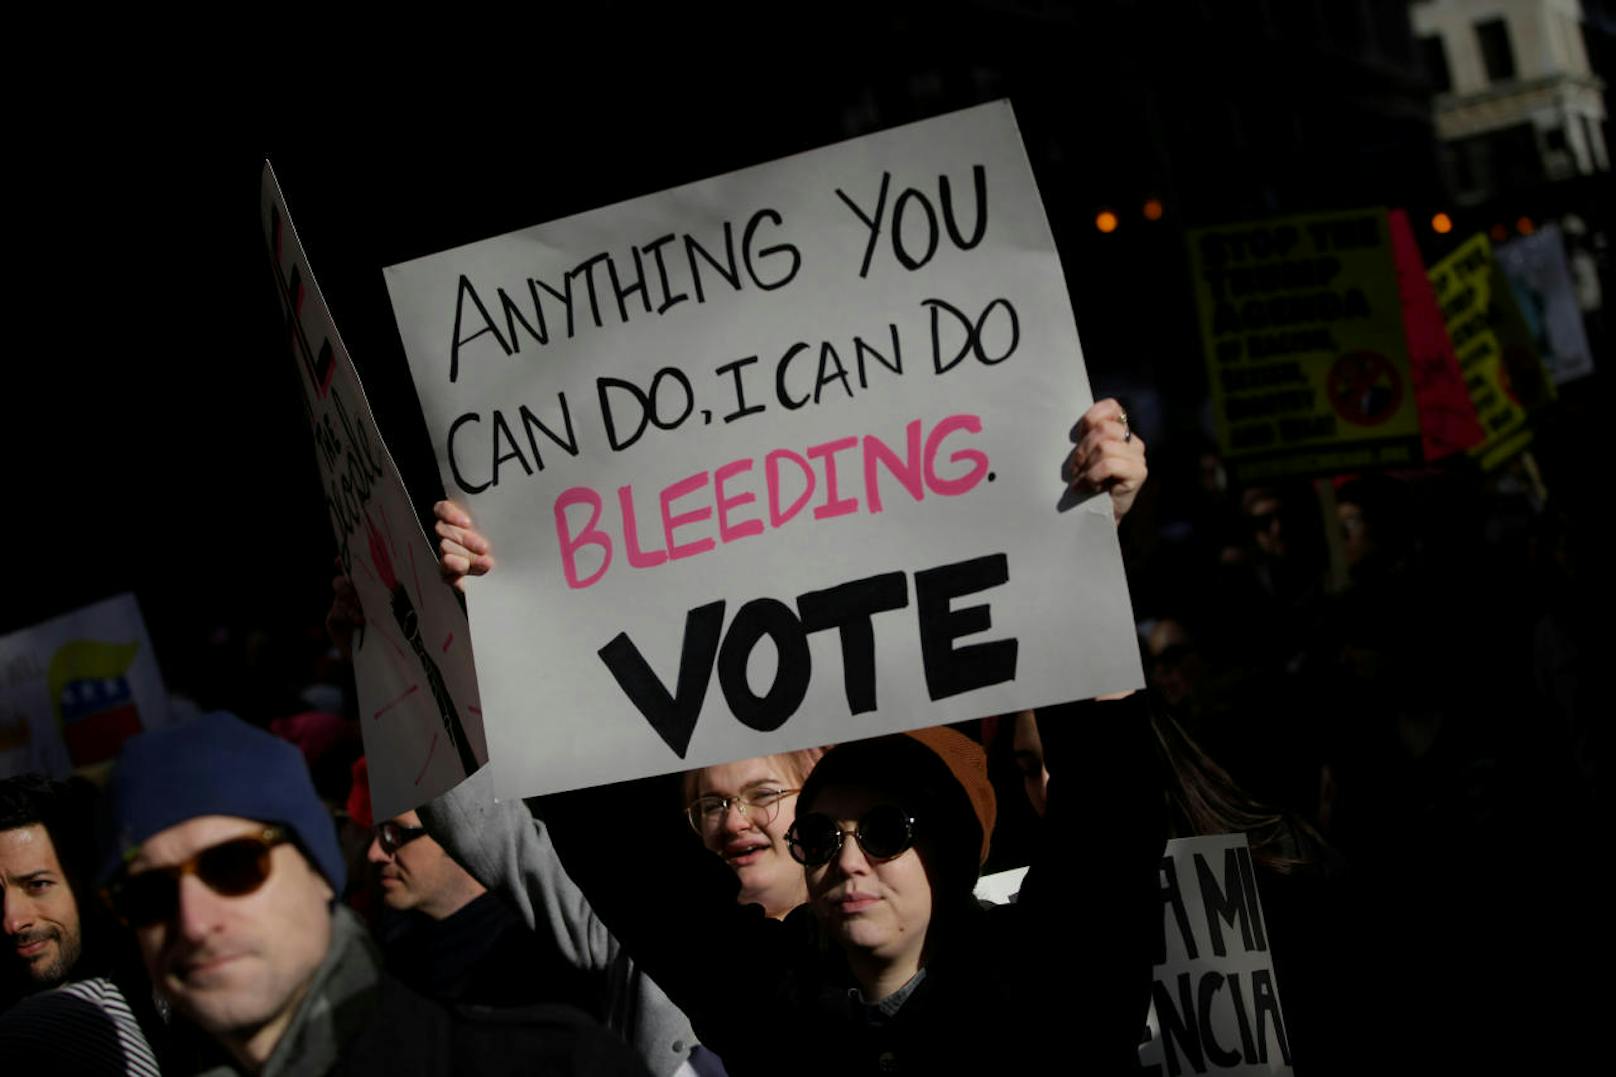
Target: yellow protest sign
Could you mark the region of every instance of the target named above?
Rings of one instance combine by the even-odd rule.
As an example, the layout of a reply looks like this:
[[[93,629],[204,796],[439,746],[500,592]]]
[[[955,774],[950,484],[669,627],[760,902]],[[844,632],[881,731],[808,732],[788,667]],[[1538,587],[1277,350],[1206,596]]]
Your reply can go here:
[[[1530,334],[1484,234],[1477,234],[1431,268],[1429,275],[1467,386],[1487,437],[1469,451],[1486,470],[1497,466],[1528,446],[1533,436],[1528,424],[1532,410],[1552,397],[1553,389],[1533,345]]]
[[[1409,465],[1421,460],[1418,414],[1412,385],[1396,267],[1384,208],[1243,223],[1194,231],[1190,236],[1192,271],[1222,451],[1236,474],[1245,482],[1291,474],[1321,474],[1384,465]]]

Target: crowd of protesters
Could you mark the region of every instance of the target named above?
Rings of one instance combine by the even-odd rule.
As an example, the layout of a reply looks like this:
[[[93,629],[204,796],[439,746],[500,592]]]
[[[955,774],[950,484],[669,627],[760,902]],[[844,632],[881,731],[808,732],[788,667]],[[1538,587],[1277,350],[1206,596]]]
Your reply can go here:
[[[324,638],[240,647],[233,678],[199,688],[191,716],[129,739],[106,784],[28,776],[0,779],[0,879],[6,948],[0,955],[0,1059],[76,1073],[649,1073],[658,1074],[1130,1072],[1135,1066],[1163,931],[1158,866],[1166,837],[1244,832],[1254,853],[1297,1070],[1305,1074],[1431,1068],[1485,1054],[1448,1038],[1476,1021],[1593,1019],[1592,1004],[1568,985],[1537,984],[1504,1000],[1472,988],[1485,932],[1502,975],[1549,969],[1512,948],[1601,946],[1586,852],[1610,806],[1607,717],[1595,711],[1591,666],[1603,630],[1586,515],[1554,486],[1555,458],[1486,477],[1460,461],[1414,473],[1234,487],[1212,450],[1154,452],[1147,485],[1142,442],[1118,403],[1103,400],[1078,423],[1069,474],[1074,487],[1111,498],[1123,537],[1149,689],[1142,693],[713,766],[679,775],[521,801],[495,801],[486,770],[416,811],[374,819],[344,665],[349,634],[364,616],[340,578]],[[459,505],[437,506],[443,572],[453,583],[494,570],[492,551]],[[992,905],[974,896],[982,872],[1031,864],[1016,901]],[[296,672],[265,658],[303,650]]]

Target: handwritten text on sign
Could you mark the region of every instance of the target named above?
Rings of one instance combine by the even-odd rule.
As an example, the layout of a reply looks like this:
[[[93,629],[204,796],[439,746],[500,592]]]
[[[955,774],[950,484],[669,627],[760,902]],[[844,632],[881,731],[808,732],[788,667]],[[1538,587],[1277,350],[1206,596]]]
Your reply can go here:
[[[1543,367],[1508,282],[1493,256],[1487,235],[1478,233],[1432,267],[1429,275],[1486,439],[1469,450],[1490,471],[1532,443],[1531,414],[1553,396],[1553,385]]]
[[[499,790],[533,794],[878,733],[1133,686],[1139,679],[1108,505],[1059,516],[1068,430],[1090,401],[1062,273],[1008,105],[994,104],[779,161],[390,267],[386,280],[447,485],[492,540],[501,565],[470,597]]]
[[[1155,971],[1147,1041],[1139,1049],[1145,1073],[1178,1077],[1182,1074],[1290,1074],[1291,1053],[1253,861],[1243,833],[1169,840],[1160,868],[1166,955]]]
[[[1379,465],[1406,465],[1419,460],[1418,412],[1409,381],[1409,364],[1397,278],[1384,209],[1249,222],[1190,233],[1191,259],[1214,406],[1218,415],[1221,445],[1242,478],[1253,481],[1288,474],[1325,473]]]

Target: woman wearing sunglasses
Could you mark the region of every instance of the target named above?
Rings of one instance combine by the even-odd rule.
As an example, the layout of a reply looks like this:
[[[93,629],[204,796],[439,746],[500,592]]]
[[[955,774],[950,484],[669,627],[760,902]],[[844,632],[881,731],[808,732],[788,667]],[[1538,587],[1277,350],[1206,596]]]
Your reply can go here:
[[[1137,703],[1125,701],[1051,708],[1040,714],[1051,781],[1042,841],[1016,904],[984,908],[972,894],[995,812],[982,749],[957,730],[935,729],[844,744],[829,751],[805,781],[785,843],[800,867],[809,901],[778,921],[734,902],[739,879],[657,819],[658,786],[643,781],[553,796],[541,802],[551,836],[575,882],[633,957],[689,1016],[703,1044],[722,1058],[730,1075],[794,1073],[1123,1072],[1135,1062],[1161,929],[1157,873],[1164,828],[1145,715]],[[637,833],[632,857],[599,838],[602,833]]]

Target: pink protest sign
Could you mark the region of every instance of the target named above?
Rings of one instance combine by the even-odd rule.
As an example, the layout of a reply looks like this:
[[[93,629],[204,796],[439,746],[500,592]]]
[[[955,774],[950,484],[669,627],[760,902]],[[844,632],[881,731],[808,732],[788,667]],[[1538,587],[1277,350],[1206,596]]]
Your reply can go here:
[[[1486,438],[1459,366],[1435,292],[1428,277],[1406,211],[1397,208],[1387,215],[1403,308],[1404,326],[1410,363],[1410,373],[1418,408],[1424,458],[1429,462],[1473,448]]]

